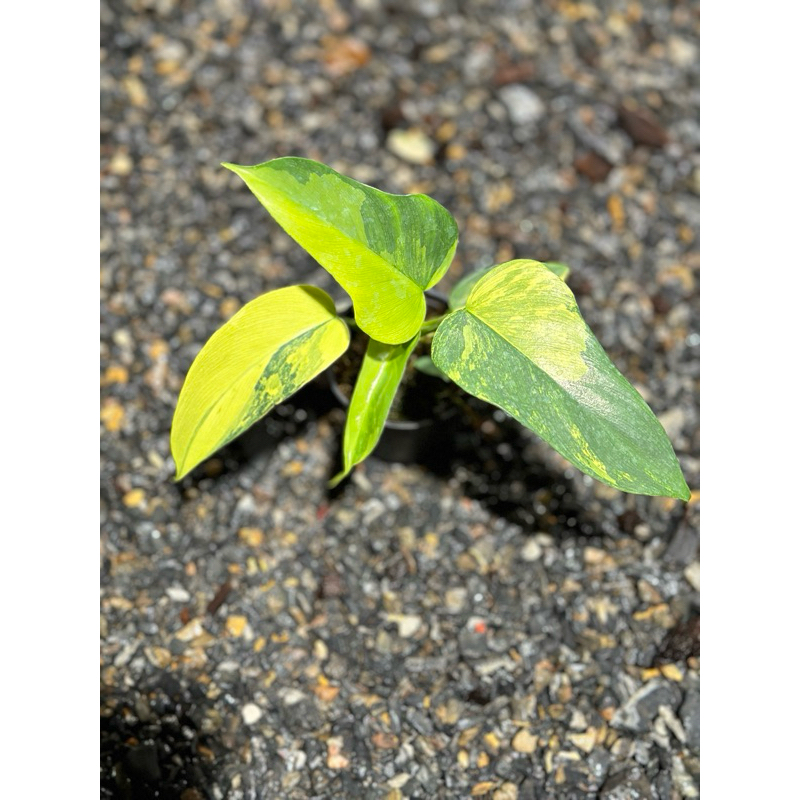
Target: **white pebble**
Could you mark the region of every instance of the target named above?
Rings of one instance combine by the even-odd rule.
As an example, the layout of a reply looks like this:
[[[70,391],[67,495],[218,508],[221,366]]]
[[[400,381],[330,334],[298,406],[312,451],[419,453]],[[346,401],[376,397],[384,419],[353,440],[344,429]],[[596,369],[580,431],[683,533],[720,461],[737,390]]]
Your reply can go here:
[[[247,703],[242,709],[242,714],[243,720],[246,725],[252,725],[259,721],[263,715],[262,709],[254,703]]]

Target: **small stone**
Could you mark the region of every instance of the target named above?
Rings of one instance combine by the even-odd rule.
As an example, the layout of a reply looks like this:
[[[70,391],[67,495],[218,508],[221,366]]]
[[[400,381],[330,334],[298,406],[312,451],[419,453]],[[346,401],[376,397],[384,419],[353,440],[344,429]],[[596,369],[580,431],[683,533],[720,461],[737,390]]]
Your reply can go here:
[[[671,681],[678,683],[682,681],[684,676],[683,673],[677,664],[671,663],[660,665],[660,673],[666,678]]]
[[[651,787],[642,769],[638,765],[615,774],[604,783],[600,795],[600,800],[638,800],[652,800],[653,796]]]
[[[535,752],[538,744],[538,737],[532,734],[526,729],[520,729],[513,738],[511,744],[512,748],[517,752],[529,754]]]
[[[395,623],[398,627],[398,632],[401,638],[410,638],[422,627],[422,618],[418,615],[391,614],[387,614],[386,618],[388,622]]]
[[[629,730],[634,732],[643,733],[647,731],[651,722],[658,715],[659,706],[664,705],[675,708],[681,700],[681,691],[672,683],[659,678],[654,678],[635,692],[615,714],[611,722],[612,726]]]
[[[676,754],[672,756],[672,776],[673,782],[683,798],[694,798],[699,797],[699,790],[687,771],[682,759],[680,755]]]
[[[306,699],[306,695],[300,690],[292,688],[288,688],[281,691],[280,695],[283,702],[286,706],[291,706],[302,702]]]
[[[129,377],[128,369],[123,366],[119,365],[110,365],[104,372],[103,378],[101,380],[101,386],[116,384],[127,384]]]
[[[145,107],[148,102],[148,96],[144,85],[140,79],[133,75],[129,75],[122,79],[123,85],[128,95],[131,104],[136,107]]]
[[[574,733],[568,734],[567,738],[577,747],[584,752],[588,754],[593,750],[597,742],[597,729],[589,727],[584,733]]]
[[[570,728],[574,730],[581,731],[586,730],[588,723],[587,719],[584,713],[579,710],[575,709],[572,713],[569,725]]]
[[[330,76],[336,78],[349,74],[361,68],[371,60],[372,52],[368,45],[359,39],[350,36],[342,37],[327,36],[324,40],[324,51],[323,58],[325,69]]]
[[[394,789],[400,789],[410,780],[411,776],[409,773],[401,772],[391,778],[387,781],[387,785]]]
[[[262,709],[254,703],[247,703],[242,709],[242,714],[243,720],[246,725],[253,725],[259,721],[263,715]]]
[[[485,202],[486,208],[489,213],[494,215],[503,208],[507,207],[514,199],[514,190],[511,181],[504,181],[497,184],[492,184],[487,187],[485,194]]]
[[[506,106],[512,122],[516,125],[525,126],[534,124],[544,116],[546,109],[544,102],[531,90],[522,84],[510,84],[499,88],[499,94],[501,99]]]
[[[679,719],[671,708],[667,706],[659,706],[659,717],[662,719],[666,726],[682,744],[686,742],[686,733]]]
[[[200,636],[205,632],[202,625],[200,618],[194,618],[176,632],[175,637],[176,638],[181,641],[188,642]]]
[[[700,590],[700,561],[694,561],[685,568],[684,572],[684,576],[692,588],[699,592]]]
[[[639,596],[642,600],[644,602],[651,606],[663,603],[663,597],[657,589],[644,579],[640,579],[637,583],[637,588]]]
[[[478,797],[488,794],[496,785],[494,781],[481,781],[473,786],[471,790],[471,796]]]
[[[465,146],[457,142],[454,142],[447,145],[445,152],[447,158],[454,161],[459,161],[465,158],[468,152]]]
[[[400,158],[413,164],[424,165],[432,163],[436,145],[424,132],[417,128],[412,128],[407,130],[397,129],[390,131],[386,144],[388,149]]]
[[[144,653],[146,658],[152,665],[162,669],[166,668],[170,663],[172,659],[172,654],[167,648],[161,647],[144,647]]]
[[[187,590],[180,586],[174,586],[166,588],[165,592],[171,601],[185,603],[190,601],[191,597]]]
[[[505,782],[493,793],[492,798],[494,800],[517,800],[518,796],[518,789],[516,785],[509,782]]]
[[[225,624],[226,629],[229,634],[235,637],[241,637],[247,626],[247,619],[245,616],[237,615],[233,615],[228,617]]]
[[[591,546],[584,547],[584,561],[587,566],[596,566],[602,564],[606,559],[607,555],[605,550]]]
[[[667,41],[667,49],[670,60],[677,65],[684,68],[691,66],[697,62],[698,47],[695,44],[679,37],[675,36],[670,36]]]
[[[100,415],[101,421],[108,432],[116,432],[121,428],[125,420],[125,410],[121,404],[115,398],[107,398],[102,405]]]
[[[243,527],[238,532],[239,539],[249,546],[252,547],[258,547],[263,543],[264,537],[264,532],[258,528],[250,527]]]
[[[371,740],[377,749],[396,749],[399,744],[399,738],[394,734],[382,731],[377,731],[371,738]]]
[[[329,684],[321,684],[313,688],[315,695],[323,702],[332,702],[338,695],[340,691],[340,687]]]
[[[437,707],[434,712],[437,718],[442,724],[453,725],[461,718],[463,711],[463,705],[457,698],[449,698],[447,702]]]
[[[593,183],[601,182],[607,178],[612,168],[612,164],[598,154],[592,151],[584,154],[575,159],[573,166],[578,173],[585,176]]]
[[[129,490],[123,497],[123,504],[129,508],[134,508],[142,504],[145,498],[145,492],[140,488]]]
[[[700,745],[700,692],[698,688],[692,687],[686,692],[686,696],[679,710],[679,713],[688,746],[698,752]]]
[[[527,562],[533,562],[539,560],[542,556],[543,550],[540,544],[534,539],[529,539],[521,549],[520,554],[522,559]]]
[[[509,672],[513,672],[517,664],[509,657],[503,656],[501,657],[488,659],[475,665],[475,671],[481,676],[487,676],[492,674],[501,669],[505,669]]]
[[[338,737],[331,737],[327,742],[327,766],[331,769],[343,769],[348,767],[350,763],[348,758],[341,752],[343,745],[343,738]]]
[[[624,230],[626,218],[624,206],[622,199],[618,194],[611,194],[608,199],[607,204],[608,211],[612,221],[613,231],[618,232]]]
[[[129,175],[133,169],[133,162],[126,150],[118,150],[113,156],[108,166],[109,171],[115,175],[123,177]]]
[[[466,604],[467,594],[466,588],[460,587],[449,589],[445,592],[444,604],[448,612],[453,613],[457,613],[463,610]]]
[[[654,147],[663,147],[669,140],[668,135],[651,113],[645,109],[636,108],[628,104],[623,104],[618,109],[619,124],[636,144]]]

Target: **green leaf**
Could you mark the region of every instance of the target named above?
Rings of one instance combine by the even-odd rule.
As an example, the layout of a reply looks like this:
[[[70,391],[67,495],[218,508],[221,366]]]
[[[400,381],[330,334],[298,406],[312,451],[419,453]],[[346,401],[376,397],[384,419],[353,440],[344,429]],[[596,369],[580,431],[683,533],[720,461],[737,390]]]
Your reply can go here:
[[[438,282],[450,264],[455,251],[458,233],[454,219],[439,203],[424,195],[394,195],[385,193],[341,175],[325,165],[307,159],[289,157],[272,160],[256,166],[223,165],[240,176],[276,221],[338,281],[351,297],[358,326],[374,339],[391,344],[405,343],[418,331],[425,316],[424,291]]]
[[[449,295],[448,304],[451,310],[456,310],[465,306],[469,295],[474,285],[497,266],[493,265],[473,272],[461,279],[452,289]],[[541,262],[552,272],[565,282],[571,270],[568,266],[560,262]]]
[[[689,498],[689,492],[666,432],[642,398],[614,366],[580,315],[574,296],[565,283],[540,262],[516,259],[496,267],[474,286],[464,307],[447,316],[433,338],[432,357],[435,364],[467,392],[498,406],[541,437],[585,473],[624,492]]]
[[[359,463],[367,457],[377,444],[384,427],[392,403],[406,366],[408,359],[419,339],[418,333],[408,342],[398,345],[390,345],[371,339],[368,346],[351,398],[346,421],[343,442],[343,469],[331,482],[331,486],[335,486]]]
[[[542,262],[547,268],[562,280],[566,281],[570,272],[570,267],[562,262],[550,261],[546,262]]]
[[[201,350],[190,368],[179,397],[173,420],[170,441],[178,480],[214,452],[237,436],[337,359],[349,345],[349,331],[345,323],[336,317],[333,301],[324,291],[312,286],[292,286],[264,294],[244,306],[212,336]]]
[[[435,365],[429,355],[421,355],[412,362],[412,367],[426,375],[437,378],[449,383],[450,379]]]

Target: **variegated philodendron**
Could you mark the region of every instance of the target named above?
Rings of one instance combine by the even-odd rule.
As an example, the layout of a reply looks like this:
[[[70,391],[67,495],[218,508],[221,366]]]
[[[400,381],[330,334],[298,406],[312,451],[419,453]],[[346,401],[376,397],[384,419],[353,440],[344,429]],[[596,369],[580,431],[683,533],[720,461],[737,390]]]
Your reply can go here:
[[[333,483],[342,479],[376,447],[412,352],[423,339],[430,343],[430,356],[418,359],[425,370],[450,379],[467,392],[497,406],[537,434],[584,473],[625,492],[689,499],[690,494],[667,434],[649,407],[612,363],[583,319],[565,281],[569,270],[564,264],[520,259],[479,270],[462,279],[450,292],[447,314],[425,322],[425,292],[441,279],[452,261],[458,238],[457,224],[447,210],[426,195],[392,195],[357,182],[318,162],[289,156],[250,167],[224,164],[243,180],[277,222],[330,273],[351,298],[355,320],[340,318],[329,295],[313,286],[292,286],[269,292],[247,304],[210,338],[189,369],[175,412],[170,440],[178,480],[337,360],[350,345],[350,329],[357,327],[370,338],[349,405],[344,435],[343,466]]]

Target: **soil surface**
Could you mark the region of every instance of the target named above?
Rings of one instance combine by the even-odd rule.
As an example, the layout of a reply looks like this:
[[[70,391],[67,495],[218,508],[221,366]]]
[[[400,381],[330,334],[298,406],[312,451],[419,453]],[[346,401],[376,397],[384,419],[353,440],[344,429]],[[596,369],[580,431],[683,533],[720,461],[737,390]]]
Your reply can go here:
[[[612,0],[607,3],[425,0],[300,2],[296,0],[105,0],[101,4],[101,254],[101,798],[204,800],[272,798],[581,798],[665,800],[699,797],[699,177],[698,2]],[[169,425],[184,375],[203,342],[243,304],[266,291],[295,283],[318,284],[341,303],[343,292],[276,224],[222,161],[252,164],[288,154],[310,157],[389,192],[427,192],[455,214],[460,245],[442,290],[473,269],[519,257],[565,261],[582,312],[610,356],[656,411],[672,440],[693,494],[690,503],[621,494],[585,477],[502,413],[471,415],[446,446],[409,466],[368,459],[332,494],[325,483],[335,471],[344,413],[324,387],[315,382],[177,485],[169,450]]]

